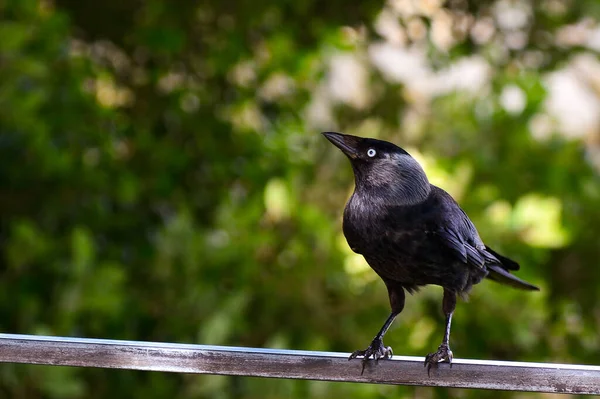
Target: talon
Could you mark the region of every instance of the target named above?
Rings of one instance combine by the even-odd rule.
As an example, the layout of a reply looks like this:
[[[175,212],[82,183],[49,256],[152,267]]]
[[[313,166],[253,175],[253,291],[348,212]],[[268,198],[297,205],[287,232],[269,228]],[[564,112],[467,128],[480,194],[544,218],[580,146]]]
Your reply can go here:
[[[384,355],[384,359],[391,359],[393,356],[393,351],[391,347],[389,346],[388,346],[384,349],[386,350],[386,354]]]
[[[427,369],[428,376],[430,376],[430,371],[432,367],[438,368],[438,363],[442,362],[446,362],[450,364],[450,368],[452,366],[453,354],[448,345],[447,344],[443,344],[438,347],[437,352],[433,353],[429,353],[425,358],[424,367],[428,368]]]
[[[384,346],[381,339],[375,339],[367,349],[363,350],[358,350],[354,352],[349,356],[349,361],[358,357],[362,357],[362,366],[361,375],[363,374],[367,363],[368,363],[369,359],[373,359],[377,363],[379,359],[390,359],[393,355],[392,348],[388,346]]]
[[[349,360],[351,360],[359,356],[364,356],[366,351],[364,350],[357,350],[351,354],[348,359]]]

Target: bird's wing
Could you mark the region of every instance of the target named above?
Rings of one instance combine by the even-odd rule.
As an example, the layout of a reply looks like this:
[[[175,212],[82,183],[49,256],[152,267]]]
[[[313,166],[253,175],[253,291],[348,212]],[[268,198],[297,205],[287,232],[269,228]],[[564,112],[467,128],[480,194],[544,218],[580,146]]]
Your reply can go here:
[[[477,243],[473,236],[464,233],[462,226],[457,226],[450,224],[448,224],[437,229],[435,233],[448,248],[456,255],[458,259],[464,263],[469,264],[478,268],[482,268],[487,263],[500,263],[494,256],[485,251],[485,247],[480,247]]]
[[[460,207],[449,194],[438,188],[438,209],[440,210],[434,232],[449,249],[456,255],[458,259],[465,263],[481,269],[487,263],[494,263],[501,264],[501,261],[492,253],[487,251],[475,227],[468,217]]]
[[[475,227],[468,217],[451,196],[439,188],[439,213],[437,218],[440,222],[436,226],[435,233],[457,258],[466,264],[479,268],[485,268],[489,273],[487,277],[492,280],[520,289],[531,290],[539,290],[539,288],[511,274],[510,271],[519,270],[519,264],[499,254],[484,244],[479,236]]]
[[[483,267],[485,261],[480,252],[471,244],[465,241],[457,231],[452,226],[444,226],[435,231],[436,235],[440,237],[442,242],[450,249],[451,249],[460,261],[471,264],[477,267]]]

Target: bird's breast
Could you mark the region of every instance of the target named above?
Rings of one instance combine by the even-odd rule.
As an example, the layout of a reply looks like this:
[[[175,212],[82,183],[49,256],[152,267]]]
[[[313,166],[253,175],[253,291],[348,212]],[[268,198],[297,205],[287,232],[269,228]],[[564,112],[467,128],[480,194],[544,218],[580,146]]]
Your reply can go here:
[[[355,194],[350,199],[344,211],[343,224],[343,231],[349,245],[353,251],[364,255],[373,245],[380,238],[381,234],[385,234],[385,227],[383,222],[382,224],[383,213],[377,205],[377,204],[370,201]]]

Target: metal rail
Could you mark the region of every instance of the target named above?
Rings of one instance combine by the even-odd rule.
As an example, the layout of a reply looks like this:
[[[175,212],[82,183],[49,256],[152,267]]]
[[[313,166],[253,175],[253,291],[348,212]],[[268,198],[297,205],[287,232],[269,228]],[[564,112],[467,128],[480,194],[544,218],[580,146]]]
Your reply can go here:
[[[230,375],[389,384],[491,389],[561,393],[600,394],[600,366],[595,366],[454,359],[452,368],[447,364],[440,364],[439,368],[431,370],[430,378],[423,366],[423,357],[394,356],[392,360],[370,361],[361,376],[361,360],[348,361],[346,353],[302,351],[147,342],[4,334],[0,334],[0,362],[38,364],[62,366],[93,367],[191,373]]]

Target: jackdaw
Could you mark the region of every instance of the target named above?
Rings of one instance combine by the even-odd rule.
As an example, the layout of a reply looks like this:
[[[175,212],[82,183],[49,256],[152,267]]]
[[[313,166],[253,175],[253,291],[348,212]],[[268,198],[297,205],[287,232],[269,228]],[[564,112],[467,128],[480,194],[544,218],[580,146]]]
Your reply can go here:
[[[392,356],[392,348],[383,344],[383,337],[395,318],[403,309],[405,302],[405,290],[412,294],[422,286],[431,284],[443,287],[442,309],[446,317],[446,327],[442,342],[437,351],[426,356],[425,363],[428,373],[432,367],[443,361],[451,363],[453,356],[449,343],[451,320],[456,304],[457,295],[465,296],[473,286],[481,281],[484,277],[517,288],[527,290],[539,290],[535,286],[516,277],[509,272],[519,270],[519,264],[499,254],[484,244],[471,220],[447,192],[430,183],[420,164],[403,149],[389,142],[325,131],[324,136],[349,158],[355,177],[355,189],[345,208],[343,218],[343,231],[351,250],[364,256],[370,266],[381,278],[387,287],[391,308],[391,313],[369,346],[364,350],[356,350],[349,358],[363,357],[363,370],[368,359],[385,359]]]

